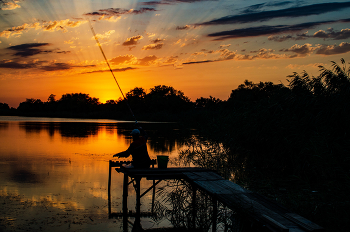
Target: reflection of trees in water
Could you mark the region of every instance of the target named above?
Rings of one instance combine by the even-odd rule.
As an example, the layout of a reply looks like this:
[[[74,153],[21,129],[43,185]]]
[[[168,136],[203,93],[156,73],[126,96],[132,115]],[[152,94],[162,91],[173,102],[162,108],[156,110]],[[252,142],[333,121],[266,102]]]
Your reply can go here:
[[[70,138],[86,138],[92,136],[97,136],[101,131],[105,130],[107,134],[112,134],[117,133],[117,136],[130,140],[132,139],[130,133],[136,126],[132,123],[99,123],[77,122],[20,122],[20,128],[25,130],[25,132],[29,134],[34,133],[38,134],[45,130],[52,138],[56,132],[63,137]],[[153,151],[160,153],[164,153],[171,152],[185,143],[192,135],[194,131],[184,128],[179,128],[178,124],[174,123],[141,123],[137,126],[142,126],[149,136],[148,144]]]
[[[242,217],[241,217],[234,211],[220,204],[218,204],[216,219],[214,217],[214,203],[212,197],[198,190],[196,191],[195,198],[195,204],[193,204],[193,187],[188,182],[184,182],[177,180],[168,180],[166,185],[158,189],[156,199],[160,199],[155,202],[153,220],[158,223],[165,218],[170,221],[174,228],[178,228],[191,229],[191,231],[211,231],[213,223],[213,220],[216,220],[217,231],[248,231],[243,228],[247,225]]]
[[[8,129],[9,127],[9,123],[7,122],[0,122],[0,130],[4,129]]]
[[[192,135],[194,132],[187,128],[180,128],[178,124],[174,123],[139,123],[138,126],[141,126],[145,130],[149,137],[148,144],[150,149],[158,153],[165,153],[174,151],[178,147],[182,146]],[[118,134],[122,134],[126,138],[131,140],[130,132],[135,128],[134,124],[128,123],[123,124],[118,122],[117,127]]]
[[[81,123],[61,122],[21,122],[20,124],[20,128],[24,129],[27,133],[39,133],[42,131],[47,131],[50,136],[52,137],[55,133],[59,133],[62,137],[77,137],[84,138],[93,135],[97,135],[99,130],[101,126],[100,124],[92,123]]]
[[[242,162],[237,162],[237,155],[232,154],[228,148],[221,143],[216,141],[204,140],[198,137],[193,136],[191,139],[187,140],[183,149],[179,152],[179,156],[177,160],[178,165],[187,165],[192,164],[199,167],[207,168],[213,170],[217,170],[224,178],[229,179],[234,177],[239,174],[238,170],[242,170],[243,164]]]

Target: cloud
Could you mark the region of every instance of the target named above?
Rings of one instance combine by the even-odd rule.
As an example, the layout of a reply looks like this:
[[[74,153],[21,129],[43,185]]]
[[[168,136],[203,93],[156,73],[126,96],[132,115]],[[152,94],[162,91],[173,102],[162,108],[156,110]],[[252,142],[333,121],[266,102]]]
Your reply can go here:
[[[277,1],[273,2],[269,2],[258,4],[253,5],[246,8],[242,13],[246,13],[245,14],[257,12],[266,7],[269,8],[274,7],[278,7],[291,4],[294,2],[290,1],[284,1],[282,2]]]
[[[122,45],[125,46],[129,46],[136,45],[138,40],[144,39],[143,38],[143,36],[139,35],[135,36],[128,38],[125,42],[124,41]]]
[[[7,1],[4,0],[0,1],[0,10],[13,10],[17,8],[21,8],[21,6],[16,3],[20,2],[15,0],[13,1]]]
[[[155,44],[161,42],[165,40],[163,39],[157,38],[157,39],[150,41]]]
[[[153,65],[157,63],[156,62],[158,58],[154,55],[150,55],[138,60],[138,65],[147,66]]]
[[[13,46],[8,47],[7,49],[13,50],[16,51],[15,56],[27,57],[39,54],[46,53],[50,53],[54,50],[44,50],[40,48],[43,47],[50,45],[49,43],[27,43],[29,44],[24,44]]]
[[[328,38],[336,40],[342,40],[350,38],[350,29],[346,28],[347,29],[342,29],[342,30],[337,32],[332,29],[329,29],[328,32],[321,30],[318,31],[314,33],[313,37],[316,38],[321,38],[326,39]]]
[[[103,34],[96,34],[97,39],[101,40],[105,40],[109,38],[114,32],[115,34],[115,30],[110,30],[105,33]],[[95,38],[96,37],[92,37],[93,41]]]
[[[125,71],[137,69],[138,68],[129,67],[125,67],[127,68],[122,68],[112,69],[113,72],[123,72]],[[80,74],[86,74],[95,73],[110,72],[110,70],[108,69],[106,70],[98,70],[87,72],[83,72]]]
[[[294,44],[291,48],[286,49],[282,49],[279,51],[286,52],[292,52],[296,54],[295,56],[302,57],[306,57],[304,56],[310,55],[314,51],[317,49],[314,47],[312,47],[312,45],[308,43],[307,43],[303,45]]]
[[[0,61],[0,68],[17,69],[27,69],[36,68],[38,66],[37,62],[21,62],[10,60],[4,60]]]
[[[207,1],[214,1],[212,0],[163,0],[159,1],[156,1],[142,2],[138,4],[145,5],[153,6],[160,5],[173,5],[177,3],[193,3]]]
[[[319,25],[328,23],[337,22],[335,21],[324,21],[322,22],[312,22],[293,25],[287,25],[265,26],[253,27],[247,28],[237,29],[229,31],[225,31],[209,34],[206,36],[211,37],[219,37],[213,40],[222,40],[236,38],[253,37],[267,35],[271,35],[289,32],[294,32],[312,28]]]
[[[186,25],[182,27],[178,26],[177,25],[176,30],[187,30],[191,28],[191,26],[190,25]]]
[[[41,69],[47,71],[52,71],[65,70],[70,69],[73,67],[70,64],[66,63],[51,63],[48,65],[42,66]]]
[[[0,60],[0,68],[17,69],[38,69],[46,71],[54,71],[67,70],[76,67],[78,68],[95,67],[95,65],[73,65],[69,63],[58,63],[50,61],[41,61],[37,60],[25,61],[2,60],[1,62]]]
[[[250,59],[248,60],[257,59],[271,59],[288,58],[284,55],[275,54],[273,49],[270,49],[262,48],[260,49],[259,49],[256,55],[252,56],[245,56],[244,59]]]
[[[335,31],[331,28],[330,27],[327,31],[321,30],[320,30],[316,32],[312,35],[307,35],[307,32],[301,34],[293,35],[285,35],[281,36],[277,35],[272,35],[268,37],[268,40],[278,42],[283,42],[287,40],[303,40],[309,38],[318,38],[325,39],[342,40],[350,38],[350,29],[347,28],[340,31]]]
[[[152,44],[146,45],[141,49],[144,50],[152,50],[157,49],[155,50],[161,49],[164,44],[163,43],[159,43],[157,44]]]
[[[121,16],[107,16],[103,15],[101,16],[100,16],[98,20],[103,20],[111,22],[116,22],[121,19]]]
[[[31,24],[24,23],[23,25],[4,30],[5,31],[0,32],[0,37],[3,37],[8,38],[12,36],[19,36],[21,35],[23,31],[25,31],[30,28],[33,28],[33,25]]]
[[[232,44],[229,44],[225,45],[220,45],[220,49],[230,47],[231,45]]]
[[[73,28],[80,26],[88,21],[71,21],[68,19],[64,19],[66,20],[55,21],[51,21],[43,23],[43,25],[41,26],[44,31],[57,31],[61,30],[65,32],[67,31],[66,27]]]
[[[268,37],[268,40],[278,42],[283,42],[287,40],[295,40],[295,41],[299,40],[303,40],[310,37],[310,36],[307,35],[307,32],[300,34],[295,35],[297,36],[291,35],[285,35],[281,36],[277,35],[273,35]]]
[[[299,17],[304,16],[317,15],[330,12],[343,10],[346,8],[350,7],[350,2],[344,2],[340,3],[334,2],[336,3],[324,3],[304,6],[298,7],[293,7],[279,10],[258,12],[248,13],[239,15],[227,16],[217,19],[202,23],[196,25],[210,25],[231,24],[246,23],[266,21],[276,18],[282,18]]]
[[[117,18],[116,20],[120,19],[121,15],[134,14],[142,14],[144,13],[157,11],[156,9],[152,8],[141,8],[137,10],[133,9],[129,9],[115,8],[109,8],[107,9],[101,9],[97,11],[84,14],[84,15],[89,16],[100,16],[99,20],[105,19],[105,17],[109,19],[111,19],[111,17],[116,16]]]
[[[316,51],[316,54],[325,55],[329,55],[342,54],[346,53],[350,51],[350,43],[344,42],[338,45],[340,46],[336,45],[328,45],[330,46],[324,45],[320,46]]]
[[[162,63],[169,64],[173,64],[177,62],[178,60],[178,56],[172,56],[165,59],[167,60]]]
[[[16,36],[18,37],[24,32],[29,30],[30,29],[34,29],[38,30],[40,29],[44,31],[54,32],[55,31],[60,31],[67,32],[67,28],[72,28],[77,27],[87,22],[88,21],[71,21],[68,19],[64,20],[58,21],[40,22],[42,23],[37,22],[29,24],[25,23],[23,25],[4,30],[4,31],[0,32],[0,37],[3,37],[8,38],[12,36]]]
[[[184,65],[195,64],[208,63],[217,61],[219,60],[205,60],[203,61],[198,61],[186,62],[182,64]]]
[[[154,6],[159,5],[168,5],[173,4],[172,2],[168,1],[151,1],[147,2],[142,2],[139,4],[144,5]]]
[[[131,64],[136,63],[137,59],[135,56],[131,55],[126,55],[122,56],[119,56],[114,58],[110,60],[110,62],[116,65],[127,64]]]

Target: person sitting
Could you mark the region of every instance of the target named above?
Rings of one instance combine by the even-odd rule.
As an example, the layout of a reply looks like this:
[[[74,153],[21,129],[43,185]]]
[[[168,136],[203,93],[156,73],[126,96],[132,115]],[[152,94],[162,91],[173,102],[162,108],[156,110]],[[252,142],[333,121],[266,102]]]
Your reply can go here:
[[[127,166],[125,167],[132,168],[130,167],[139,168],[149,168],[151,163],[151,160],[148,153],[147,146],[147,141],[148,137],[144,130],[140,127],[138,128],[140,129],[134,129],[131,133],[133,140],[129,147],[126,151],[120,152],[112,156],[115,157],[127,157],[132,154],[132,165]]]

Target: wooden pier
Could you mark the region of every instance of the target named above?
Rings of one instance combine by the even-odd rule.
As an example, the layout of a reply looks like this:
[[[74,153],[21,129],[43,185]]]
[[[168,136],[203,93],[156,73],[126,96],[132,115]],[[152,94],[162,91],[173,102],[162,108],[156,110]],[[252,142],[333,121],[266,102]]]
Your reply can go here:
[[[186,181],[191,184],[192,188],[194,189],[192,198],[193,202],[192,204],[196,204],[196,191],[199,190],[210,195],[213,201],[214,208],[213,210],[214,214],[213,218],[212,231],[216,231],[216,224],[217,202],[221,202],[224,205],[250,220],[258,229],[253,231],[274,231],[289,232],[325,231],[324,229],[316,224],[292,212],[280,205],[276,202],[256,193],[250,191],[228,180],[224,179],[219,175],[215,171],[201,168],[193,168],[189,167],[179,168],[168,168],[164,169],[154,168],[155,160],[153,160],[153,168],[143,169],[126,168],[122,167],[123,162],[116,162],[110,161],[109,165],[109,178],[108,195],[110,200],[111,168],[115,167],[117,171],[124,174],[123,191],[123,212],[125,216],[128,211],[127,203],[128,191],[128,185],[133,182],[135,187],[136,195],[136,215],[140,216],[141,197],[153,189],[153,202],[155,195],[155,188],[162,180],[175,179]],[[153,180],[153,184],[145,192],[141,194],[140,189],[140,182],[143,177],[149,180]]]

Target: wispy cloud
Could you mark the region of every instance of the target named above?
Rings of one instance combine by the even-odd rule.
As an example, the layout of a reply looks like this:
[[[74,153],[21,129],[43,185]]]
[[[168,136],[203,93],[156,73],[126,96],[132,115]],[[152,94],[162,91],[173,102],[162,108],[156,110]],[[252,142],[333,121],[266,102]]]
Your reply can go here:
[[[9,49],[15,51],[14,55],[17,56],[23,57],[27,57],[39,54],[46,53],[50,53],[54,50],[45,50],[41,48],[50,45],[49,43],[29,43],[27,44],[23,44],[19,45],[11,46],[6,49]]]
[[[114,32],[115,34],[115,30],[110,30],[108,31],[103,34],[96,34],[96,36],[99,40],[107,40]],[[95,38],[95,37],[92,37],[93,41]]]
[[[137,44],[137,40],[138,41],[144,38],[142,37],[144,36],[138,35],[136,36],[135,36],[128,38],[127,39],[122,45],[125,46],[132,46]]]
[[[21,7],[18,3],[20,2],[16,0],[9,1],[5,0],[1,0],[0,3],[0,10],[13,10],[18,8],[22,8]]]
[[[125,68],[120,68],[112,69],[113,72],[122,72],[132,70],[134,70],[138,68],[131,67],[127,67]],[[104,69],[106,70],[97,70],[86,72],[82,72],[81,74],[99,73],[107,72],[111,72],[110,71],[109,69]]]
[[[191,26],[190,25],[186,25],[181,27],[179,25],[178,27],[177,25],[176,30],[187,30],[191,28]]]
[[[312,44],[307,43],[303,45],[294,44],[291,48],[286,49],[282,49],[279,51],[286,52],[291,52],[295,54],[294,57],[304,57],[313,53],[316,49],[316,47],[312,47]]]
[[[95,65],[75,65],[68,63],[57,62],[51,61],[44,61],[36,60],[26,61],[15,60],[17,61],[11,60],[4,60],[0,61],[0,68],[15,69],[39,69],[45,71],[57,71],[66,70],[74,68],[80,68],[95,67]]]
[[[76,21],[72,21],[68,19],[64,19],[66,20],[55,21],[43,22],[38,22],[27,24],[29,23],[25,23],[22,25],[4,30],[0,32],[0,37],[3,37],[8,38],[13,36],[18,37],[22,35],[22,33],[27,31],[30,29],[40,30],[45,31],[53,32],[54,31],[60,31],[67,32],[67,28],[72,28],[77,27],[87,22],[88,21],[80,20]]]
[[[44,49],[44,47],[52,45],[48,43],[26,43],[28,44],[23,44],[7,47],[7,49],[14,51],[15,51],[14,56],[18,56],[23,58],[33,56],[38,54],[57,53],[66,54],[71,52],[69,51],[62,51],[58,49]]]
[[[165,40],[163,39],[158,38],[151,41],[151,42],[155,44],[158,43],[162,42],[163,41]]]
[[[129,64],[133,64],[137,62],[137,58],[135,56],[131,55],[121,55],[123,56],[119,56],[114,58],[110,60],[111,63],[115,65]]]
[[[236,38],[253,37],[267,35],[271,35],[284,33],[291,32],[296,32],[312,28],[319,25],[332,23],[339,22],[345,22],[345,20],[339,20],[335,21],[329,21],[311,22],[293,25],[282,25],[268,26],[264,26],[245,28],[219,32],[206,35],[209,37],[219,37],[215,39],[213,40],[222,40]]]
[[[144,66],[148,66],[157,64],[157,62],[158,58],[154,55],[150,55],[138,60],[138,65]]]
[[[193,3],[209,1],[217,1],[215,0],[163,0],[159,1],[156,1],[142,2],[138,4],[151,6],[162,5],[171,5],[179,3]]]
[[[241,12],[245,14],[259,12],[263,10],[261,9],[275,7],[279,7],[289,5],[293,3],[292,1],[285,1],[279,2],[281,1],[276,1],[272,2],[268,2],[252,5],[248,7],[244,10]]]
[[[91,12],[84,14],[86,16],[99,16],[99,20],[117,21],[123,15],[142,14],[144,13],[157,11],[157,10],[153,8],[149,8],[131,9],[113,8],[110,8],[106,9],[101,9],[97,11]]]
[[[164,44],[163,43],[159,43],[157,44],[152,44],[146,45],[141,49],[144,50],[157,50],[162,48]]]
[[[340,46],[336,45],[323,45],[318,48],[316,52],[316,54],[323,55],[328,55],[343,54],[349,52],[350,52],[350,43],[346,42],[342,42],[342,43],[338,45]]]
[[[277,18],[282,18],[299,17],[304,16],[317,15],[330,12],[343,10],[346,8],[350,7],[350,2],[345,2],[339,3],[324,3],[305,6],[297,7],[293,7],[279,10],[248,13],[239,15],[227,16],[217,19],[205,22],[198,24],[199,25],[211,25],[230,24],[247,23],[256,22],[260,22],[269,20]]]
[[[315,33],[314,33],[313,37],[318,38],[328,39],[341,40],[350,38],[350,29],[346,28],[347,29],[343,29],[340,31],[334,31],[333,29],[329,29],[326,33],[326,31],[320,30]]]
[[[312,35],[307,35],[307,32],[301,34],[291,35],[282,35],[284,36],[276,35],[272,35],[268,37],[268,41],[269,40],[277,42],[283,42],[287,40],[304,40],[308,38],[320,38],[325,40],[327,39],[338,40],[342,40],[350,38],[350,29],[347,28],[340,31],[334,31],[334,29],[330,27],[327,31],[321,30],[320,30],[316,32]]]

